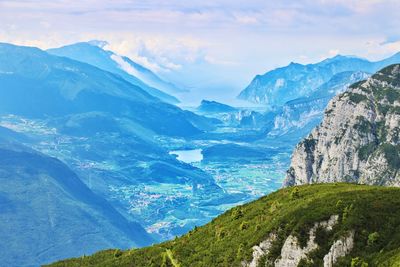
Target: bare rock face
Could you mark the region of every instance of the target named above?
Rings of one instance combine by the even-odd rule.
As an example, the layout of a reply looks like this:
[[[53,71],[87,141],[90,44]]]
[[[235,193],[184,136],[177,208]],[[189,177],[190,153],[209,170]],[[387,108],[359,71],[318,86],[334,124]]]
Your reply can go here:
[[[337,223],[338,223],[339,217],[338,215],[332,215],[329,220],[315,223],[313,227],[309,231],[309,238],[305,247],[301,246],[297,238],[290,234],[285,241],[282,247],[280,257],[272,264],[270,261],[268,266],[272,265],[276,267],[297,267],[302,259],[308,259],[308,254],[318,248],[318,245],[315,240],[316,238],[316,232],[318,228],[322,228],[330,232]],[[271,233],[266,240],[262,241],[259,245],[253,247],[253,260],[248,264],[244,263],[243,266],[252,267],[262,266],[260,262],[263,257],[267,256],[273,244],[277,240],[277,236],[275,233]],[[343,241],[340,239],[333,244],[330,253],[332,254],[326,262],[335,262],[338,257],[346,255],[352,248],[352,247],[354,233],[350,241]],[[345,248],[340,245],[345,244],[352,243]]]
[[[277,237],[278,236],[274,233],[271,233],[266,240],[262,241],[259,245],[253,247],[253,258],[249,265],[244,264],[246,265],[243,266],[253,267],[257,267],[260,261],[263,256],[267,255],[267,254],[275,241],[276,241]]]
[[[324,221],[319,223],[315,223],[313,227],[309,230],[309,239],[306,246],[303,249],[295,236],[290,235],[286,240],[283,246],[281,252],[281,258],[275,261],[275,267],[297,267],[299,263],[302,259],[307,259],[309,253],[319,247],[315,241],[316,235],[316,231],[320,226],[328,231],[331,231],[333,227],[338,221],[338,215],[333,215],[328,221]]]
[[[291,165],[288,171],[283,186],[288,186],[315,183],[330,182],[352,182],[377,185],[400,186],[400,65],[396,64],[385,68],[375,74],[369,79],[354,84],[345,92],[337,96],[329,103],[324,115],[323,122],[311,132],[311,134],[298,144],[292,156]]]
[[[332,245],[328,254],[324,256],[324,267],[333,267],[336,262],[339,258],[344,256],[348,254],[353,248],[354,244],[354,231],[350,231],[347,236],[343,237],[340,239],[334,242],[334,244]]]

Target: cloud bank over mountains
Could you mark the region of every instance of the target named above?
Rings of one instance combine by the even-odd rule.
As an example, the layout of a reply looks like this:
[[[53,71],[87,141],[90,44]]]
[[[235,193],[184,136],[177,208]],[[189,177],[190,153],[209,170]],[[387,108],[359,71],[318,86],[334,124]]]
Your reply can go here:
[[[174,0],[165,1],[159,0],[142,1],[124,0],[85,1],[47,0],[40,1],[22,0],[5,1],[0,1],[0,41],[48,48],[91,39],[105,40],[109,43],[106,47],[122,55],[126,55],[139,63],[172,80],[180,79],[186,87],[201,90],[208,88],[219,91],[221,87],[228,87],[232,90],[239,90],[248,83],[255,73],[261,73],[279,66],[285,65],[294,60],[303,63],[315,62],[336,53],[345,54],[354,54],[374,60],[386,57],[400,50],[400,36],[398,35],[400,2],[392,0],[372,0],[358,1],[354,0],[314,1],[309,0],[269,2],[260,0],[238,1],[219,0],[215,1],[196,1],[185,2]]]

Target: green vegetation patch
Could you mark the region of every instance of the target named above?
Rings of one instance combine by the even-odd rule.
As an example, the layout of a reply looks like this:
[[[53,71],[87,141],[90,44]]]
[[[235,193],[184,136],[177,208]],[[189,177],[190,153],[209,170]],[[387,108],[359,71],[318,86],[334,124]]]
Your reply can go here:
[[[376,150],[377,146],[375,143],[369,143],[369,144],[362,146],[358,151],[359,158],[364,161],[367,160],[370,155]]]
[[[397,66],[399,66],[399,64],[394,64],[384,68],[377,73],[372,76],[373,79],[376,79],[381,81],[385,81],[389,84],[393,86],[398,87],[400,86],[400,79],[399,75],[393,75],[393,69]]]
[[[306,153],[309,154],[313,152],[315,148],[315,146],[317,142],[315,139],[311,138],[305,138],[303,142]]]
[[[358,88],[360,88],[358,87],[362,88],[361,85],[366,82],[366,80],[363,80],[356,82],[349,86],[349,88],[353,89]]]
[[[400,167],[400,147],[398,144],[397,146],[387,143],[383,144],[378,148],[385,154],[385,157],[389,165],[392,169],[399,169]]]
[[[400,101],[400,90],[392,87],[376,87],[378,88],[374,88],[373,93],[374,91],[374,96],[377,100],[381,100],[385,99],[391,104],[392,104],[396,101]]]
[[[367,96],[363,95],[364,94],[353,93],[349,92],[348,95],[351,102],[352,100],[352,102],[357,104],[361,102],[366,101],[368,100]]]
[[[263,258],[263,261],[274,260],[279,256],[284,240],[291,234],[297,237],[302,245],[307,241],[309,229],[317,222],[329,219],[331,215],[339,214],[339,222],[331,232],[326,232],[321,229],[317,230],[317,241],[320,245],[320,249],[313,252],[310,256],[320,262],[321,257],[333,242],[346,234],[350,230],[355,230],[355,246],[350,255],[341,259],[342,266],[351,266],[353,258],[359,257],[371,267],[386,260],[380,255],[392,253],[400,248],[400,188],[393,188],[348,184],[321,184],[301,186],[282,189],[258,200],[230,210],[203,226],[196,228],[187,234],[173,240],[145,248],[122,251],[122,255],[113,250],[99,252],[91,256],[66,260],[49,265],[54,267],[83,266],[182,266],[240,266],[242,261],[250,261],[252,257],[252,247],[263,241],[273,232],[277,234],[278,240],[274,243],[269,255]],[[303,262],[304,266],[309,266],[307,262]]]
[[[367,134],[372,132],[373,130],[373,126],[365,117],[359,116],[357,118],[357,122],[353,127],[360,132],[364,134]]]

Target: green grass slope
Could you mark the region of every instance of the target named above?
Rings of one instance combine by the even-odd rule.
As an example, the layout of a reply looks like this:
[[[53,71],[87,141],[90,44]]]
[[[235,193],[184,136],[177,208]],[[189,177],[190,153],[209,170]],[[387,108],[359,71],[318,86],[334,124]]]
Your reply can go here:
[[[314,261],[313,265],[302,261],[301,266],[321,266],[323,257],[329,250],[330,246],[348,230],[355,230],[355,244],[351,254],[340,259],[336,266],[400,266],[400,188],[394,188],[346,184],[316,184],[282,189],[258,200],[245,205],[233,208],[204,226],[195,228],[187,234],[174,240],[144,248],[124,251],[118,250],[101,251],[91,256],[84,256],[55,263],[49,266],[59,267],[74,266],[175,266],[240,266],[243,260],[251,261],[252,255],[252,247],[265,240],[269,233],[274,232],[278,234],[278,238],[266,258],[273,260],[279,257],[283,243],[290,234],[297,236],[301,244],[306,244],[308,236],[308,230],[316,223],[327,219],[332,215],[339,214],[339,222],[331,232],[317,231],[317,241],[319,248],[309,255]]]

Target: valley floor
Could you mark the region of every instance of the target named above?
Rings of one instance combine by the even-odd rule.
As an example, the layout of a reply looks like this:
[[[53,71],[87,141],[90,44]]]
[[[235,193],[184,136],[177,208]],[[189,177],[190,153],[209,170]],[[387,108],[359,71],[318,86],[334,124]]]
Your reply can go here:
[[[290,159],[291,145],[283,146],[272,141],[265,143],[254,143],[243,141],[216,140],[207,136],[203,139],[187,139],[161,138],[156,142],[166,151],[180,150],[201,149],[220,144],[224,145],[237,144],[268,152],[261,158],[256,158],[244,156],[228,159],[216,153],[212,158],[190,163],[194,168],[201,170],[212,179],[214,185],[205,190],[206,185],[204,181],[193,182],[185,177],[181,177],[183,181],[179,182],[171,179],[136,179],[136,176],[154,176],[154,172],[150,174],[145,174],[141,171],[166,158],[156,155],[150,159],[145,155],[136,154],[124,149],[125,140],[117,135],[95,135],[88,137],[62,133],[56,130],[54,122],[43,120],[34,120],[10,115],[1,117],[1,125],[25,134],[35,139],[31,146],[35,149],[49,155],[60,159],[67,163],[83,180],[94,191],[103,195],[117,207],[126,216],[130,216],[142,225],[159,240],[166,240],[185,233],[194,227],[203,225],[230,208],[258,198],[280,188]],[[237,130],[233,127],[224,126],[222,130],[217,128],[216,132],[233,133]],[[160,175],[169,176],[168,172]],[[185,175],[192,176],[191,171]]]

